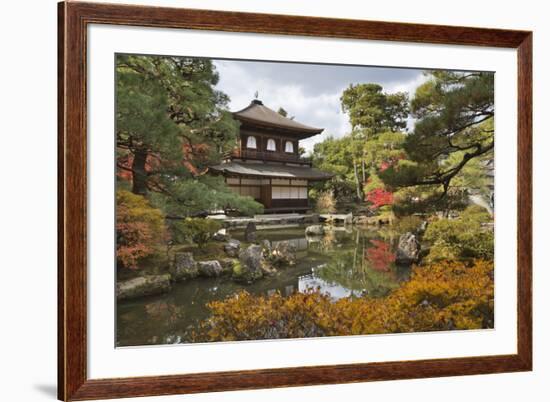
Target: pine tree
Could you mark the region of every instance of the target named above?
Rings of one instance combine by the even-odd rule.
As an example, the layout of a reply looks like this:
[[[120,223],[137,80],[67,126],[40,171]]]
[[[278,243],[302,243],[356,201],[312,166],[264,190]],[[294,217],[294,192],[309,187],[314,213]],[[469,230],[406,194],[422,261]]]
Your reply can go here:
[[[219,78],[212,61],[208,59],[177,57],[119,55],[117,59],[117,112],[116,116],[117,166],[119,179],[130,179],[132,193],[148,196],[169,214],[188,214],[215,207],[238,207],[247,212],[256,211],[261,207],[250,199],[245,199],[231,192],[220,179],[206,176],[208,166],[219,162],[222,156],[234,146],[238,125],[227,109],[228,97],[214,88]]]
[[[493,125],[494,109],[494,78],[492,73],[480,72],[469,73],[444,71],[429,72],[430,79],[418,88],[411,104],[412,113],[417,119],[414,131],[406,137],[405,148],[409,161],[404,162],[393,171],[388,171],[387,178],[400,186],[434,186],[442,189],[441,196],[446,195],[454,179],[458,177],[467,164],[472,165],[474,159],[486,158],[494,151],[494,129]]]

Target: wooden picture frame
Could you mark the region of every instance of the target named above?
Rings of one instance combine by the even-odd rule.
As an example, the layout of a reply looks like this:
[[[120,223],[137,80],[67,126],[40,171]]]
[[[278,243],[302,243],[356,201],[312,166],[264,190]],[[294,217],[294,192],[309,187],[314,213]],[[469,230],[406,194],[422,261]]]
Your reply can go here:
[[[532,32],[475,28],[260,14],[71,2],[63,2],[58,4],[58,131],[58,256],[58,396],[60,400],[78,400],[145,396],[355,382],[527,371],[532,368]],[[293,35],[494,47],[517,49],[518,55],[518,218],[517,290],[518,294],[517,353],[506,355],[322,366],[108,379],[89,379],[87,375],[87,104],[86,96],[87,66],[87,25],[101,24]]]

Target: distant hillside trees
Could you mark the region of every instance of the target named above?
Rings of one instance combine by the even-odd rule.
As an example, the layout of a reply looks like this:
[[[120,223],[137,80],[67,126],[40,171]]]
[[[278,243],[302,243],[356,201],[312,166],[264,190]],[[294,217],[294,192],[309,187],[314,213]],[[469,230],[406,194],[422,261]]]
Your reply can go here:
[[[406,129],[406,120],[409,112],[407,94],[402,92],[392,93],[385,93],[379,84],[364,84],[350,85],[343,93],[340,99],[343,111],[348,114],[352,130],[350,134],[351,138],[351,153],[353,161],[353,172],[355,181],[357,198],[363,198],[363,186],[372,170],[377,168],[376,164],[382,162],[377,154],[368,150],[369,143],[376,141],[382,133],[399,132]]]

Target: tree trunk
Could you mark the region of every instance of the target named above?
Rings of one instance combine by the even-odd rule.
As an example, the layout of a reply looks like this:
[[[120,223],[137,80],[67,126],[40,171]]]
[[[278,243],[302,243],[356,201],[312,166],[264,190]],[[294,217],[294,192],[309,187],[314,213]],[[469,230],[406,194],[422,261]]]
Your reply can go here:
[[[132,191],[134,194],[145,195],[147,192],[147,174],[145,168],[147,156],[147,152],[142,150],[138,150],[134,152],[134,156],[132,164]]]
[[[353,167],[354,165],[354,173],[356,185],[356,194],[358,199],[360,200],[362,199],[362,195],[361,190],[359,177],[358,172],[357,164],[354,160]]]

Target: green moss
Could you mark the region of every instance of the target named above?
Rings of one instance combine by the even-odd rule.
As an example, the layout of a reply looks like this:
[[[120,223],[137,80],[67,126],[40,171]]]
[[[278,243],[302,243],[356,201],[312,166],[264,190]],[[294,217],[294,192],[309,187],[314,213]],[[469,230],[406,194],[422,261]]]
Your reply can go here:
[[[233,264],[233,275],[234,277],[238,277],[242,276],[242,266],[239,260],[235,260]]]

